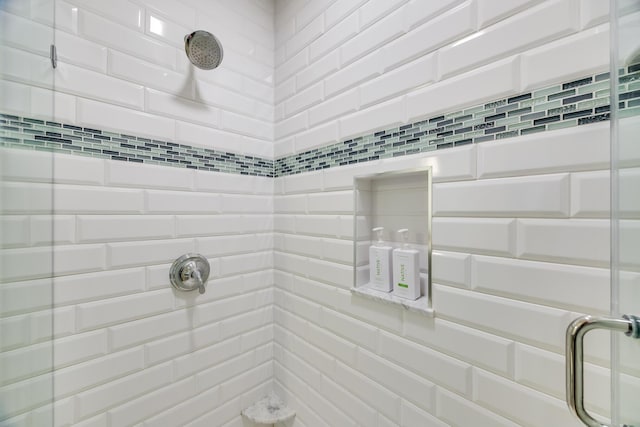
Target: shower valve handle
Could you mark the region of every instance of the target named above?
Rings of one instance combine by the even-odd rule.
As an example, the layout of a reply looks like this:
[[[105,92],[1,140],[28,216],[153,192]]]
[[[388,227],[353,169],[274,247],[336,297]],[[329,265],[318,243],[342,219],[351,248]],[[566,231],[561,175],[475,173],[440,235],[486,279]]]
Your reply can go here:
[[[182,291],[192,291],[197,289],[201,295],[205,292],[205,285],[208,279],[210,271],[210,266],[207,259],[198,254],[186,254],[177,259],[173,264],[170,271],[170,278],[172,286],[176,289]]]

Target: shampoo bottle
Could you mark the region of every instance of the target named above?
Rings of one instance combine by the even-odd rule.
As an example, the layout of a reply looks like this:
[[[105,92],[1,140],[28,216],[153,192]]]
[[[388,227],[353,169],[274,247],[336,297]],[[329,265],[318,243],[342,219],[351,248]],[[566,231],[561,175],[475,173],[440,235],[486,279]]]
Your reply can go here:
[[[401,236],[403,243],[401,248],[393,250],[393,294],[400,297],[414,300],[420,297],[421,291],[419,269],[419,251],[409,248],[408,239],[408,229],[402,229],[397,231]]]
[[[370,285],[373,289],[384,292],[390,292],[392,289],[392,278],[391,265],[392,247],[385,245],[382,239],[383,237],[383,227],[377,227],[372,230],[377,236],[377,242],[372,245],[369,250],[370,274]]]

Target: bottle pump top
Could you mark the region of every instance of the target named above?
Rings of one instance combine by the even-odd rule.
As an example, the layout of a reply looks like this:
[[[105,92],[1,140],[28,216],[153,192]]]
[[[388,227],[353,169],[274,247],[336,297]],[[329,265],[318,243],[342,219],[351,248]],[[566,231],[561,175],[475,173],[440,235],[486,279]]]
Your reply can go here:
[[[384,243],[382,239],[383,239],[383,234],[384,228],[382,227],[377,227],[372,229],[373,232],[376,233],[377,238],[377,242],[380,246],[381,245]]]
[[[400,234],[402,242],[402,248],[405,249],[409,249],[408,236],[408,229],[402,229],[398,230],[399,235]]]

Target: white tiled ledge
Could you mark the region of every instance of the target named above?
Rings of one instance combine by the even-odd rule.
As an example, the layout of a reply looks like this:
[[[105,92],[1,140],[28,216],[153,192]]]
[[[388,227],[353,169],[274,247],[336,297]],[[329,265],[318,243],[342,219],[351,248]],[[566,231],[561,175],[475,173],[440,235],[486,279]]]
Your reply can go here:
[[[416,300],[410,300],[395,296],[391,293],[382,292],[374,289],[367,285],[351,288],[352,294],[359,295],[363,297],[381,302],[386,304],[399,305],[408,310],[422,314],[428,317],[434,317],[435,313],[434,309],[429,306],[428,299],[425,295]]]
[[[252,422],[258,425],[272,425],[276,423],[285,423],[295,418],[296,412],[290,408],[274,393],[270,393],[252,405],[242,411],[242,416]]]

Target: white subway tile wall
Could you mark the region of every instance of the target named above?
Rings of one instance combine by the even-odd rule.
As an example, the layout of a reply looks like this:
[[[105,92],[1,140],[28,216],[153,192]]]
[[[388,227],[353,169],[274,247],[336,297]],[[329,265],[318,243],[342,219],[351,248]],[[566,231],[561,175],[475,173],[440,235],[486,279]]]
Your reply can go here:
[[[270,158],[273,154],[274,42],[273,37],[274,5],[271,1],[249,2],[224,2],[214,5],[200,1],[171,2],[164,0],[120,0],[112,2],[76,1],[55,1],[55,35],[59,67],[55,72],[57,98],[64,97],[65,109],[62,105],[51,106],[51,95],[42,97],[44,102],[17,103],[12,100],[35,98],[42,89],[51,89],[52,77],[48,56],[53,37],[54,2],[36,1],[24,8],[16,6],[21,0],[6,0],[0,6],[0,19],[3,25],[2,72],[3,86],[10,85],[8,106],[12,113],[29,117],[59,120],[72,125],[131,133],[167,141],[188,143],[200,147],[221,149],[229,138],[243,141],[234,147],[234,153]],[[197,29],[204,29],[216,34],[224,49],[223,66],[213,73],[193,69],[185,54],[183,36]],[[213,131],[207,138],[184,141],[180,128],[194,124]]]
[[[203,417],[214,417],[227,405],[233,408],[209,425],[221,425],[221,420],[240,422],[240,401],[248,405],[271,387],[273,348],[273,200],[271,178],[222,174],[144,165],[56,154],[4,149],[2,156],[2,258],[0,287],[2,348],[0,354],[1,377],[0,390],[2,424],[21,426],[50,425],[51,409],[47,410],[47,390],[55,392],[55,425],[101,425],[121,426],[145,422],[149,425],[186,425]],[[189,295],[172,290],[168,271],[175,257],[197,251],[210,259],[212,271],[205,295]]]
[[[299,413],[293,425],[432,426],[578,426],[564,403],[563,380],[564,332],[569,322],[580,314],[609,312],[608,211],[609,124],[592,124],[513,138],[385,159],[360,150],[411,123],[463,110],[505,98],[543,89],[566,90],[560,84],[591,75],[596,86],[608,69],[608,9],[592,1],[519,1],[504,3],[489,1],[403,1],[331,2],[323,11],[311,2],[276,1],[276,77],[282,85],[276,88],[276,177],[275,190],[275,387]],[[345,216],[354,176],[426,165],[433,166],[433,247],[434,319],[364,300],[348,293],[352,252],[339,256],[340,243],[349,246],[354,219]],[[606,340],[599,337],[588,344],[586,374],[591,384],[606,384]],[[602,416],[608,415],[608,393],[588,393],[588,409]],[[354,152],[339,160],[330,150],[344,150],[337,143],[354,138]],[[535,113],[545,108],[535,99],[525,102]],[[317,19],[324,19],[324,32],[315,27]],[[519,126],[538,125],[539,116]],[[324,91],[309,90],[324,81]],[[628,378],[624,382],[637,386],[637,379]],[[291,103],[307,108],[290,110]]]
[[[70,156],[9,149],[2,152],[2,283],[0,417],[17,426],[39,427],[55,407],[54,426],[243,426],[239,411],[273,389],[297,412],[293,427],[521,426],[578,425],[564,404],[561,378],[564,328],[578,314],[608,312],[607,215],[608,124],[598,123],[524,136],[291,175],[246,176]],[[207,148],[271,161],[349,139],[603,72],[608,68],[606,8],[594,0],[521,0],[505,3],[486,0],[310,0],[223,0],[181,0],[55,1],[59,68],[53,93],[48,51],[51,17],[48,2],[0,2],[0,23],[4,22],[0,89],[11,101],[6,113]],[[433,272],[435,319],[352,296],[353,177],[361,174],[430,165],[434,172]],[[205,295],[181,295],[171,290],[167,274],[172,260],[186,252],[201,252],[211,261],[213,274]],[[215,32],[225,48],[225,61],[214,73],[191,69],[182,49],[182,33],[201,28]],[[606,382],[606,339],[587,345],[587,380]],[[607,393],[587,396],[591,411],[607,416]],[[640,392],[637,377],[622,379],[634,393]],[[55,389],[55,404],[36,391]],[[624,225],[634,234],[640,227],[631,219]],[[640,280],[640,274],[630,273],[629,282]],[[32,395],[28,405],[19,396]]]

